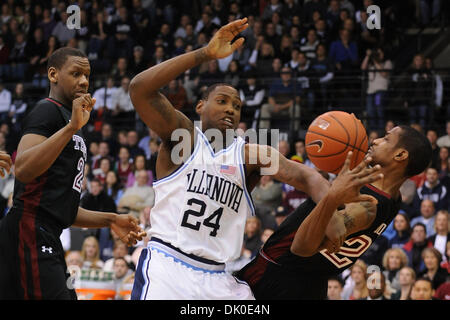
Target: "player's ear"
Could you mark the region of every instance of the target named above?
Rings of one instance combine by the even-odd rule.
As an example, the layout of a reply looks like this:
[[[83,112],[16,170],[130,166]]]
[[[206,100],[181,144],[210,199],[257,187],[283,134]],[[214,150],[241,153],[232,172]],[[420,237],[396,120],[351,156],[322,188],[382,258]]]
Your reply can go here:
[[[51,83],[56,84],[58,80],[58,70],[54,67],[50,67],[48,70],[48,78],[50,82]]]
[[[398,149],[394,157],[395,160],[398,161],[404,161],[408,159],[409,157],[409,152],[405,149],[402,148]]]
[[[196,113],[199,115],[201,115],[201,114],[203,110],[204,105],[204,101],[203,100],[199,100],[195,108]]]

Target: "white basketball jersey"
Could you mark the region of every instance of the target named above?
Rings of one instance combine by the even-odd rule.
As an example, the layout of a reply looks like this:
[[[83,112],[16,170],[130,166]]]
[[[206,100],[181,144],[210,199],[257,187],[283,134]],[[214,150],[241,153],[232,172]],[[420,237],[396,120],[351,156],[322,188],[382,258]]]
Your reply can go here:
[[[176,170],[168,176],[154,183],[155,199],[155,204],[150,213],[151,225],[149,235],[165,241],[187,253],[218,262],[223,263],[239,258],[242,248],[245,224],[248,216],[254,215],[254,207],[250,196],[246,188],[244,160],[244,146],[245,142],[241,137],[235,138],[233,143],[226,148],[215,153],[205,135],[196,127],[196,139],[193,151],[189,158]]]

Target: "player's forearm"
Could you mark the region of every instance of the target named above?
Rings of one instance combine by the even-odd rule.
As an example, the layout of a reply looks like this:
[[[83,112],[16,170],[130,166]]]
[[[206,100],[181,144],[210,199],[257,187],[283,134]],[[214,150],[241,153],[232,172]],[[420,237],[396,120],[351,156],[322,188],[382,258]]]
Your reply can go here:
[[[323,198],[305,219],[298,229],[294,237],[291,247],[291,252],[297,255],[306,257],[311,256],[317,252],[325,236],[327,226],[335,211],[337,210],[339,203],[332,195],[328,195]]]
[[[79,207],[75,221],[72,226],[83,228],[96,228],[109,227],[115,222],[117,214],[108,212],[102,212],[89,210]]]
[[[295,170],[295,181],[293,186],[300,190],[301,190],[308,194],[316,204],[327,194],[330,187],[330,183],[316,170],[305,165],[304,166],[303,170]],[[300,166],[300,164],[294,162],[295,166]]]
[[[15,173],[18,180],[24,183],[28,183],[41,175],[48,170],[55,161],[72,137],[77,132],[69,125],[67,125],[48,138],[36,135],[30,143],[33,144],[29,148],[21,143],[19,145],[15,166]],[[37,140],[42,139],[42,142]],[[22,152],[22,147],[24,148]]]
[[[172,80],[187,70],[192,68],[202,63],[209,61],[210,59],[206,51],[206,47],[203,47],[188,53],[183,54],[156,65],[140,73],[133,78],[130,84],[130,92],[151,96],[158,90],[168,84]]]

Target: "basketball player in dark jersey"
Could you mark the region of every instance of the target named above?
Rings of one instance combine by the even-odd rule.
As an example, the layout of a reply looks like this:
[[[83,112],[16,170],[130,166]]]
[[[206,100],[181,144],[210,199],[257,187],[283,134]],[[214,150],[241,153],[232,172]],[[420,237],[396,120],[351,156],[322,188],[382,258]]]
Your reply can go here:
[[[351,266],[368,248],[385,229],[397,214],[401,200],[399,188],[407,178],[422,172],[430,164],[431,146],[425,136],[408,126],[400,126],[392,129],[383,137],[375,140],[371,146],[364,162],[372,166],[379,165],[383,178],[360,189],[361,194],[370,196],[376,199],[376,212],[371,211],[375,208],[369,202],[351,203],[337,213],[337,208],[347,202],[351,187],[342,183],[344,176],[340,173],[325,196],[316,205],[310,198],[306,201],[291,214],[287,218],[267,241],[256,257],[236,274],[238,278],[247,282],[251,287],[256,299],[327,299],[327,279],[340,273]],[[328,239],[325,235],[329,228],[341,229],[340,234],[344,235],[343,239]]]
[[[63,229],[71,226],[96,228],[111,227],[123,241],[130,245],[141,239],[144,234],[138,226],[137,220],[131,216],[85,210],[79,207],[81,188],[87,152],[81,129],[88,122],[90,113],[95,102],[88,93],[90,66],[87,57],[79,50],[65,47],[54,52],[48,62],[48,76],[50,83],[50,92],[48,97],[38,102],[24,121],[22,136],[18,146],[15,168],[16,175],[13,199],[13,206],[5,217],[0,222],[0,299],[76,299],[75,291],[67,285],[68,275],[64,257],[64,252],[59,237]]]

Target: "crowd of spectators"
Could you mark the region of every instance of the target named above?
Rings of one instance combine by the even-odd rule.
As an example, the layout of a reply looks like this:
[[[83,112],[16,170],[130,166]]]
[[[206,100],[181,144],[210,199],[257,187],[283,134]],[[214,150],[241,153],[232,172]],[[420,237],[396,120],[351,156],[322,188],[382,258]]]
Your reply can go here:
[[[154,198],[153,184],[160,139],[136,116],[128,92],[130,80],[138,73],[169,58],[204,46],[220,26],[238,18],[249,17],[249,28],[243,33],[247,43],[229,57],[208,63],[187,71],[162,90],[176,108],[194,118],[193,106],[207,86],[219,82],[231,83],[238,89],[243,105],[241,128],[271,128],[304,130],[313,116],[328,110],[356,106],[350,96],[364,88],[364,109],[351,109],[365,120],[370,140],[382,135],[397,122],[390,120],[387,105],[395,59],[388,54],[397,40],[393,31],[410,26],[423,26],[435,21],[443,2],[420,1],[417,19],[402,20],[399,7],[390,1],[309,0],[231,1],[221,0],[165,1],[149,0],[83,1],[38,1],[25,0],[3,2],[0,17],[0,148],[14,157],[23,120],[36,101],[46,96],[47,89],[46,60],[60,46],[77,47],[87,54],[92,67],[90,91],[97,101],[88,124],[84,129],[89,151],[80,204],[86,209],[135,214],[144,229],[148,229]],[[436,297],[449,299],[448,282],[450,244],[448,219],[450,178],[450,122],[437,127],[439,112],[446,114],[446,78],[433,71],[431,60],[418,53],[412,59],[412,65],[401,85],[405,89],[397,94],[409,123],[425,133],[433,146],[433,163],[425,172],[407,181],[402,187],[403,205],[394,221],[351,270],[330,281],[330,297],[354,299],[381,296],[367,287],[367,266],[378,265],[387,284],[381,295],[394,299],[412,298],[416,277],[425,288],[429,281]],[[110,229],[81,229],[74,227],[64,230],[61,237],[68,264],[112,274],[116,299],[127,298],[140,251],[148,239],[131,248],[124,247]],[[226,267],[231,273],[249,261],[277,226],[308,197],[303,192],[264,176],[251,194],[258,214],[247,222],[241,258]],[[279,151],[288,158],[311,166],[301,136],[279,141]],[[0,182],[0,219],[11,205],[14,172]],[[367,29],[367,6],[380,4],[385,23],[380,30]],[[66,6],[76,4],[80,9],[80,29],[68,29]],[[413,6],[416,1],[407,1],[401,10]],[[334,176],[323,173],[330,182]]]

